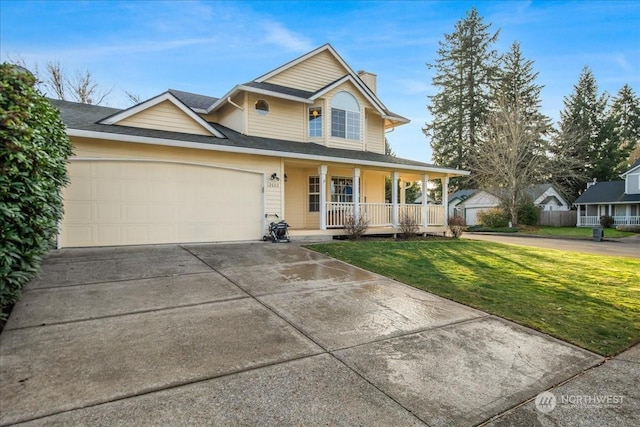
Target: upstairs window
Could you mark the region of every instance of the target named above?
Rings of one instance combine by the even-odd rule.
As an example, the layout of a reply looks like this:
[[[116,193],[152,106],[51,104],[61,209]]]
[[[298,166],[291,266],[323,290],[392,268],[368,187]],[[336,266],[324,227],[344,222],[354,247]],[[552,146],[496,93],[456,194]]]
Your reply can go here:
[[[347,92],[342,91],[336,94],[333,98],[331,104],[331,137],[345,138],[352,140],[360,140],[360,108],[358,103],[354,96]]]
[[[313,107],[309,109],[308,121],[309,125],[309,137],[322,137],[323,122],[322,117],[322,107]]]
[[[264,115],[268,114],[269,110],[269,105],[267,101],[263,99],[258,99],[255,103],[255,108],[256,112],[260,115]]]

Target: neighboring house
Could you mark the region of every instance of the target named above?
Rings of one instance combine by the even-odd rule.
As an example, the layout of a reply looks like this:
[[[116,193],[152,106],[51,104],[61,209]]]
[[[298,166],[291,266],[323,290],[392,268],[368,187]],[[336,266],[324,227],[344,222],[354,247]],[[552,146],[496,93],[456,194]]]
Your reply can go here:
[[[614,220],[614,225],[640,225],[640,158],[621,177],[625,180],[617,181],[593,182],[588,184],[587,188],[574,203],[578,209],[577,226],[594,226],[600,224],[600,216],[607,215],[612,216]]]
[[[484,190],[459,190],[451,195],[449,199],[449,207],[450,215],[453,214],[464,217],[467,225],[477,225],[477,216],[482,211],[497,208],[501,205],[500,199],[494,195]],[[571,206],[555,187],[549,183],[537,184],[529,186],[526,191],[535,206],[542,210],[547,211],[559,210],[566,211],[570,210]]]
[[[571,205],[551,183],[546,183],[542,184],[538,184],[529,186],[527,191],[534,205],[544,211],[568,211],[571,209]]]
[[[68,168],[70,183],[63,191],[65,214],[60,226],[58,247],[118,245],[247,240],[260,240],[267,223],[277,215],[290,223],[292,236],[343,234],[344,221],[352,215],[363,215],[369,220],[371,233],[395,233],[400,216],[407,213],[417,218],[423,232],[440,232],[446,229],[446,199],[444,206],[385,203],[385,176],[392,177],[395,201],[399,181],[422,181],[424,189],[429,180],[441,180],[445,191],[450,177],[465,176],[468,172],[385,155],[385,132],[410,121],[388,109],[376,95],[376,75],[365,72],[354,72],[328,43],[247,83],[237,85],[219,98],[171,90],[125,110],[54,100],[74,145],[74,153]]]
[[[484,190],[471,190],[474,192],[460,203],[456,204],[456,212],[462,216],[468,226],[478,225],[478,214],[481,212],[499,207],[501,203],[497,197],[490,193]]]

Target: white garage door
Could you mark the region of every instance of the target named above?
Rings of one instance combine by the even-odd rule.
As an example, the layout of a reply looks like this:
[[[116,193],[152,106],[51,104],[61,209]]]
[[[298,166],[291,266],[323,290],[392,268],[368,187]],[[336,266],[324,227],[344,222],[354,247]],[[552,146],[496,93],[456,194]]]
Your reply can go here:
[[[70,183],[64,190],[65,210],[60,239],[62,247],[97,246],[169,243],[247,240],[256,240],[262,236],[263,198],[263,179],[262,174],[189,164],[136,161],[92,161],[73,161],[69,166]]]
[[[484,208],[466,208],[465,211],[465,217],[466,223],[468,226],[477,225],[477,217],[478,213],[486,209]]]

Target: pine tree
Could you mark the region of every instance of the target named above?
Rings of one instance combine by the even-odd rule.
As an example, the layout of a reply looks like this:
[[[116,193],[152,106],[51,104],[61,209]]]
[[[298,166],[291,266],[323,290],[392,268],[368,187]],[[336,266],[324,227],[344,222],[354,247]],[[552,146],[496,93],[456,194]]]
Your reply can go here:
[[[613,167],[612,175],[619,179],[618,175],[628,169],[635,159],[632,155],[640,146],[640,98],[636,95],[627,83],[620,90],[614,99],[608,117],[611,124],[614,139],[619,151],[619,163]]]
[[[569,198],[575,198],[585,186],[586,181],[592,178],[602,179],[599,163],[605,154],[609,129],[606,122],[606,110],[609,98],[608,94],[599,95],[595,77],[589,68],[584,67],[572,93],[564,99],[564,110],[560,112],[559,133],[553,144],[552,150],[557,164],[572,163],[571,171],[555,170],[555,180],[563,185],[567,189]]]
[[[486,122],[490,104],[490,97],[496,74],[498,56],[493,47],[500,31],[491,34],[490,30],[491,24],[485,24],[475,8],[472,8],[463,19],[457,22],[453,33],[444,35],[444,40],[439,42],[438,57],[434,64],[426,65],[437,72],[432,80],[432,84],[439,89],[438,93],[429,97],[431,102],[428,109],[432,116],[431,122],[427,123],[423,131],[429,140],[433,151],[433,159],[437,164],[448,167],[467,169],[471,166],[479,136]],[[456,178],[451,181],[451,191],[465,185],[474,185],[473,178],[467,180]]]

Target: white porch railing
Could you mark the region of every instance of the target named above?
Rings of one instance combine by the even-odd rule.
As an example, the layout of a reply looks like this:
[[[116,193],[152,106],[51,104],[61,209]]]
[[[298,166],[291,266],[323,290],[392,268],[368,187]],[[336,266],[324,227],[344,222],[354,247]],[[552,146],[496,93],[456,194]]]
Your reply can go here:
[[[360,203],[360,214],[368,220],[370,227],[384,227],[393,225],[393,204],[389,203]],[[344,227],[346,219],[353,215],[354,203],[334,202],[326,202],[326,209],[327,215],[326,226],[329,228],[337,228]],[[405,215],[414,220],[421,226],[423,223],[423,205],[405,204],[403,205],[398,205],[398,220],[400,221]],[[444,225],[444,207],[439,205],[427,205],[427,222],[429,226],[440,226]]]
[[[614,225],[640,225],[640,216],[613,216]],[[584,227],[593,226],[600,226],[600,216],[578,216],[578,222],[577,226],[586,226]]]

